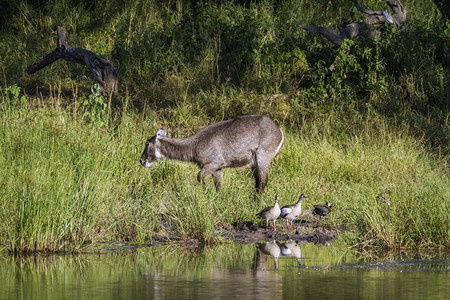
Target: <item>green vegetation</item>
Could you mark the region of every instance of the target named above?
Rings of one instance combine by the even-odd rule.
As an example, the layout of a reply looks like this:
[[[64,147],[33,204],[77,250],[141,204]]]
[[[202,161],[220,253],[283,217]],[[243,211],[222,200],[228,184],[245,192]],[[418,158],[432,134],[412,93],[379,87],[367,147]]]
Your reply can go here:
[[[195,238],[206,244],[221,241],[215,230],[238,221],[257,221],[255,213],[279,194],[281,205],[294,202],[302,191],[308,195],[303,207],[307,211],[314,204],[331,201],[336,209],[325,222],[331,225],[347,225],[353,230],[344,237],[351,245],[391,248],[417,247],[450,248],[450,190],[449,185],[450,117],[450,21],[441,20],[431,1],[402,1],[409,12],[407,21],[399,27],[384,28],[381,41],[358,39],[346,42],[338,50],[322,38],[299,30],[296,25],[313,23],[336,28],[343,17],[362,18],[349,1],[257,1],[253,2],[171,1],[103,1],[79,2],[75,1],[19,1],[9,5],[0,14],[10,21],[0,28],[0,165],[0,223],[0,242],[13,252],[34,251],[79,251],[87,244],[103,241],[124,241],[138,244],[147,242],[156,234],[174,235],[182,239]],[[242,114],[267,114],[286,130],[288,140],[280,160],[271,167],[269,184],[261,204],[253,201],[253,181],[248,170],[225,170],[223,191],[216,193],[210,179],[205,187],[196,182],[197,167],[184,163],[161,161],[150,169],[143,169],[138,162],[145,142],[163,122],[174,136],[186,136],[211,123]],[[25,67],[56,48],[56,28],[59,24],[67,27],[69,43],[110,58],[119,70],[119,97],[105,98],[100,95],[86,66],[60,61],[30,76],[25,73]],[[333,61],[337,67],[331,75],[325,70]],[[375,9],[380,1],[367,1]]]

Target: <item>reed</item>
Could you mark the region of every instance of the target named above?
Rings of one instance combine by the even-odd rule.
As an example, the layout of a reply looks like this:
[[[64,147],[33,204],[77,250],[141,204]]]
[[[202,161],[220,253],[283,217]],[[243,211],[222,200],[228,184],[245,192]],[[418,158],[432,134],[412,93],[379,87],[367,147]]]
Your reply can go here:
[[[79,251],[88,244],[109,241],[117,241],[141,244],[151,242],[152,236],[163,235],[183,239],[196,239],[203,243],[209,244],[221,241],[220,232],[239,221],[258,221],[254,213],[272,202],[275,194],[279,194],[281,205],[291,203],[303,192],[309,195],[303,204],[304,211],[311,210],[314,204],[331,201],[335,208],[327,222],[334,225],[345,224],[352,228],[347,241],[353,244],[391,248],[402,247],[448,247],[449,210],[448,167],[446,160],[429,154],[423,143],[409,136],[406,131],[390,127],[387,122],[379,118],[366,120],[365,127],[352,133],[336,134],[333,120],[305,120],[301,133],[286,129],[287,143],[280,160],[272,165],[266,192],[260,204],[254,200],[253,180],[248,170],[225,169],[223,190],[217,194],[210,179],[204,187],[196,181],[197,167],[186,163],[163,160],[148,170],[140,166],[138,161],[146,139],[153,135],[159,123],[169,124],[170,129],[182,119],[187,130],[182,136],[197,130],[210,122],[206,119],[200,124],[200,118],[183,118],[193,107],[175,108],[170,114],[170,118],[157,120],[144,114],[119,113],[109,121],[109,127],[97,128],[87,119],[71,117],[71,111],[55,106],[38,107],[26,104],[8,108],[1,116],[0,138],[1,164],[9,167],[0,170],[0,182],[3,186],[0,205],[1,241],[13,252],[40,251]],[[216,101],[229,101],[221,96]],[[385,192],[386,198],[376,196]],[[242,97],[231,101],[245,101]]]

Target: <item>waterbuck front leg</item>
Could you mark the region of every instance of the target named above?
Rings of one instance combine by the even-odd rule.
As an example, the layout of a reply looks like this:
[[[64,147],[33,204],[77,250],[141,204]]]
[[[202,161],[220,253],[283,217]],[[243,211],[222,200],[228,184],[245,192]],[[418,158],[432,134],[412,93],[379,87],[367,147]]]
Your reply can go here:
[[[197,179],[200,183],[205,184],[205,179],[208,175],[212,175],[212,176],[214,180],[215,187],[217,191],[219,190],[222,184],[222,179],[223,177],[221,169],[217,169],[212,165],[205,165],[199,172],[197,176]]]

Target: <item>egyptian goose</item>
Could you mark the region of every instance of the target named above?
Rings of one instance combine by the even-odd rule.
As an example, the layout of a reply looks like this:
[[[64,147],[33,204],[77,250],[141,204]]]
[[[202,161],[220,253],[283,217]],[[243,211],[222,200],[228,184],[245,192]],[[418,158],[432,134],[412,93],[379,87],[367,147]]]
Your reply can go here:
[[[308,197],[304,194],[301,194],[296,204],[283,206],[281,209],[280,217],[286,219],[286,228],[290,222],[291,226],[290,227],[292,228],[293,221],[299,217],[302,211],[302,207],[301,207],[303,198],[304,199]]]
[[[266,230],[268,230],[268,225],[269,221],[273,221],[273,229],[274,233],[276,231],[276,227],[275,222],[280,215],[281,211],[278,202],[278,195],[276,195],[275,198],[275,204],[272,206],[267,207],[256,215],[266,220]]]

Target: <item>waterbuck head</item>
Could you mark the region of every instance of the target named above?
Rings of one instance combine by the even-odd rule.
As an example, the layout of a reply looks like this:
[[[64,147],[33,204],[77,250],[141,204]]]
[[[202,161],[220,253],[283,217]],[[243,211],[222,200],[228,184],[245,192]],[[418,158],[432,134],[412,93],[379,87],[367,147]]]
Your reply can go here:
[[[140,160],[140,162],[144,167],[149,168],[152,164],[154,162],[163,157],[164,157],[159,150],[159,146],[160,142],[159,141],[161,137],[166,136],[166,130],[161,128],[157,131],[156,135],[151,138],[146,142],[144,150]]]

